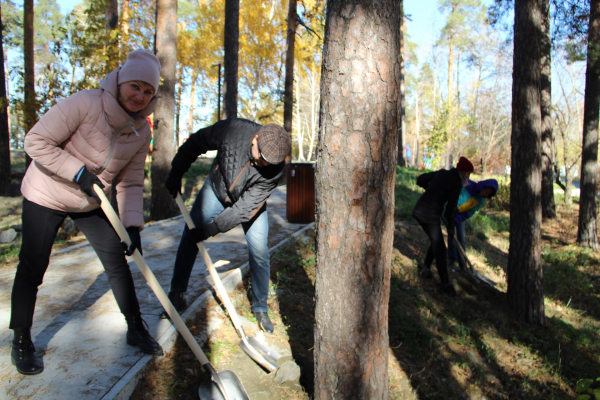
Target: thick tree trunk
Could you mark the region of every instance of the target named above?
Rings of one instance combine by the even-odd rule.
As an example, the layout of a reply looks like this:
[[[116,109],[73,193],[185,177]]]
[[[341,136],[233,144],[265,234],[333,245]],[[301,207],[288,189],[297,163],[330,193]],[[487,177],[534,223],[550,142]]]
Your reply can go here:
[[[24,0],[24,16],[23,27],[24,31],[23,40],[24,66],[24,108],[23,112],[24,124],[24,129],[27,133],[34,126],[37,121],[37,107],[35,87],[34,58],[34,0]],[[31,162],[29,155],[26,155],[26,166],[28,167]]]
[[[580,187],[580,202],[577,245],[591,248],[595,251],[599,250],[597,227],[597,211],[596,206],[597,184],[598,140],[598,130],[600,106],[600,0],[591,0],[588,34],[588,56],[586,72],[586,85],[585,90],[581,176]]]
[[[401,69],[400,82],[400,118],[398,140],[398,155],[397,162],[400,167],[407,167],[407,161],[404,153],[406,136],[405,123],[405,68],[404,55],[405,51],[404,30],[405,28],[403,6],[403,0],[400,0],[399,4],[401,12],[401,17],[400,21],[401,25],[399,34],[400,34],[401,51],[400,56],[400,65]]]
[[[297,0],[289,0],[287,28],[287,40],[286,63],[285,73],[284,94],[284,128],[291,134],[292,130],[293,108],[293,92],[294,70],[294,59],[295,39],[297,24]]]
[[[237,118],[238,75],[238,60],[239,38],[239,0],[225,0],[225,22],[224,45],[224,101],[223,118]]]
[[[183,64],[181,64],[179,69],[177,73],[177,88],[176,105],[176,109],[175,116],[176,114],[175,129],[175,145],[177,148],[180,144],[180,116],[181,108],[183,76],[184,68]]]
[[[187,128],[187,136],[191,135],[193,131],[193,127],[194,123],[193,118],[194,114],[195,94],[195,89],[197,77],[197,68],[192,68],[191,86],[190,101],[190,107],[188,115]]]
[[[118,25],[118,0],[107,0],[105,7],[105,28],[107,32],[106,53],[106,63],[107,71],[112,71],[119,65],[120,61],[118,53],[119,51],[118,42],[117,38],[113,36],[113,31],[117,29]]]
[[[541,50],[542,54],[541,67],[541,99],[542,137],[542,219],[552,219],[556,217],[556,210],[554,197],[553,174],[553,132],[551,86],[551,54],[550,31],[550,5],[549,0],[542,0],[543,23],[542,42]]]
[[[8,119],[8,99],[6,89],[6,78],[4,66],[4,60],[2,60],[0,67],[0,196],[11,196],[11,171],[10,138]],[[4,29],[1,17],[1,4],[0,6],[0,54],[4,56],[3,47],[3,29]]]
[[[527,323],[538,325],[545,325],[543,293],[543,272],[541,262],[541,113],[540,99],[542,14],[541,0],[515,0],[513,79],[512,96],[512,134],[510,216],[510,247],[508,261],[508,300],[510,308],[519,319]]]
[[[122,39],[120,45],[121,45],[120,60],[121,60],[120,65],[124,64],[126,62],[127,52],[127,48],[126,46],[129,42],[130,7],[130,0],[124,0],[122,4],[121,23],[121,31]]]
[[[320,132],[317,156],[318,164],[316,185],[317,199],[315,346],[315,399],[388,399],[388,305],[390,285],[390,270],[394,225],[394,186],[399,118],[400,62],[400,6],[396,0],[329,0],[327,8],[321,87]]]
[[[107,31],[111,31],[117,28],[118,24],[118,0],[107,0],[105,8],[105,27]]]
[[[151,196],[151,207],[150,214],[152,220],[160,220],[177,215],[175,203],[164,186],[170,167],[170,163],[174,155],[174,126],[175,94],[177,51],[177,30],[176,26],[177,8],[177,0],[157,0],[156,44],[157,56],[162,66],[161,75],[164,80],[157,92],[159,99],[154,114],[154,133],[151,176],[152,183]]]

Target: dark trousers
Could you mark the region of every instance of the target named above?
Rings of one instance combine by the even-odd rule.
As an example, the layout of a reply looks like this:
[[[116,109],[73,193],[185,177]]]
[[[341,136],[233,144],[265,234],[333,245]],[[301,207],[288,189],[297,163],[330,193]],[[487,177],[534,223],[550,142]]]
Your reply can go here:
[[[427,251],[424,263],[426,267],[429,269],[435,257],[437,270],[442,284],[448,284],[449,280],[446,261],[446,252],[447,252],[445,243],[441,228],[441,223],[425,223],[418,221],[428,237],[430,241],[430,245]]]
[[[108,277],[109,283],[121,311],[126,316],[139,314],[139,305],[136,295],[132,275],[120,244],[120,240],[101,209],[83,213],[69,213],[50,209],[24,199],[22,217],[22,245],[20,251],[19,260],[12,291],[10,329],[21,328],[30,328],[32,324],[38,288],[42,284],[43,278],[48,266],[52,247],[59,228],[66,217],[70,216],[89,241],[102,263]]]

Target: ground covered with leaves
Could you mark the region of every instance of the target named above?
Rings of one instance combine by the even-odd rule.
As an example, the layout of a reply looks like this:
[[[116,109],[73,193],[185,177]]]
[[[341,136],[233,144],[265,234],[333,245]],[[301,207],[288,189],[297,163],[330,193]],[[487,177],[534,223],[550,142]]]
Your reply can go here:
[[[414,183],[417,170],[399,170],[396,190],[397,202],[391,289],[389,304],[389,382],[391,399],[575,399],[577,382],[585,378],[600,378],[600,261],[597,254],[574,246],[576,232],[577,206],[558,203],[558,219],[543,223],[543,240],[544,286],[547,323],[545,327],[533,327],[519,323],[506,306],[506,275],[509,222],[507,207],[508,189],[502,185],[497,198],[467,224],[468,256],[479,271],[498,284],[494,288],[475,285],[461,272],[452,272],[451,277],[460,295],[451,299],[437,292],[437,275],[426,281],[417,276],[416,262],[424,257],[427,242],[424,233],[410,216],[410,211],[421,192]],[[313,381],[313,347],[315,259],[314,254],[314,231],[308,231],[307,235],[292,239],[272,256],[270,314],[277,327],[269,342],[287,343],[294,359],[301,369],[301,390],[273,389],[268,398],[295,399],[312,399]],[[190,373],[190,368],[199,369],[184,342],[158,364],[138,388],[137,396],[150,395],[154,398],[177,399],[197,398],[197,384],[208,377],[205,372]],[[240,354],[236,336],[222,333],[217,342],[210,338],[204,346],[216,368],[227,368]],[[253,322],[245,287],[241,287],[233,294],[239,313]],[[214,302],[208,312],[221,306]],[[266,375],[253,378],[268,380]]]
[[[416,170],[400,169],[397,175],[394,247],[389,305],[389,383],[391,399],[575,399],[577,381],[600,378],[600,260],[598,254],[575,246],[577,227],[577,204],[565,205],[557,195],[557,219],[543,222],[542,233],[546,327],[534,327],[519,323],[506,306],[506,273],[509,241],[508,182],[501,182],[497,198],[467,223],[467,255],[480,272],[498,284],[493,288],[474,285],[460,272],[452,272],[451,277],[459,293],[459,297],[451,298],[437,292],[437,274],[431,279],[418,278],[416,265],[424,256],[427,244],[426,236],[409,214],[421,191],[415,184]],[[309,399],[313,397],[314,299],[315,264],[314,254],[314,230],[292,238],[271,257],[270,315],[276,326],[275,333],[267,338],[269,344],[275,344],[289,352],[301,369],[300,386],[274,384],[271,376],[250,361],[248,369],[257,368],[254,373],[241,377],[245,387],[257,385],[265,399]],[[183,340],[179,339],[172,351],[156,362],[136,389],[133,399],[196,399],[198,384],[208,377]],[[220,304],[212,300],[190,325],[191,331],[199,340],[217,370],[231,369],[250,360],[237,345],[239,340]],[[245,280],[231,296],[237,310],[250,324],[254,323],[247,294],[249,282]],[[213,315],[223,322],[207,336],[207,327]],[[258,333],[246,328],[249,337]],[[191,190],[198,185],[190,178]]]

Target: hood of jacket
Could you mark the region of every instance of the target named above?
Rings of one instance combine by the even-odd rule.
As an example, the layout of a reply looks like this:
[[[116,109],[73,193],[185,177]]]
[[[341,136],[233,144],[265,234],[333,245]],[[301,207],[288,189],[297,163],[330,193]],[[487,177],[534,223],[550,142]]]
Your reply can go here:
[[[483,180],[479,182],[476,182],[469,180],[469,184],[466,188],[471,196],[478,196],[481,191],[486,187],[492,188],[495,194],[498,190],[498,184],[497,180],[493,179],[489,179],[487,180]]]

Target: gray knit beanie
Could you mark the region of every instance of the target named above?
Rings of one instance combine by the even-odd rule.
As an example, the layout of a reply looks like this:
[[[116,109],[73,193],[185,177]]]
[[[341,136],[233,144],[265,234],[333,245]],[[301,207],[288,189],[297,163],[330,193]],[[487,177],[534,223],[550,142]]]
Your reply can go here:
[[[153,86],[156,92],[160,82],[160,77],[161,65],[159,61],[151,51],[143,49],[139,49],[133,51],[128,54],[126,62],[118,73],[118,78],[117,83],[120,84],[131,81],[143,81]]]

